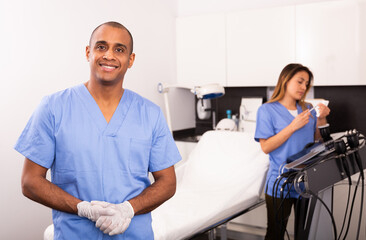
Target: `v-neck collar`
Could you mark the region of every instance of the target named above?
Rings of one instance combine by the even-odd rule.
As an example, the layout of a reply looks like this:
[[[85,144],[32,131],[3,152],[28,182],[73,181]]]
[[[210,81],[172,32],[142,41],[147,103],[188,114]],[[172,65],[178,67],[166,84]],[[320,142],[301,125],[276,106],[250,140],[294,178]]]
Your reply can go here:
[[[123,94],[117,107],[112,117],[108,123],[105,118],[103,114],[95,100],[92,96],[87,88],[84,84],[81,84],[75,88],[78,90],[76,91],[84,104],[92,119],[96,125],[101,134],[109,136],[115,136],[124,121],[129,109],[133,99],[130,90],[125,89]]]
[[[290,118],[293,119],[295,118],[289,111],[286,107],[279,102],[277,100],[277,105],[283,110],[281,111],[285,111],[286,112],[286,116],[288,117],[292,117]],[[300,114],[302,111],[302,109],[300,105],[296,102],[297,113]]]

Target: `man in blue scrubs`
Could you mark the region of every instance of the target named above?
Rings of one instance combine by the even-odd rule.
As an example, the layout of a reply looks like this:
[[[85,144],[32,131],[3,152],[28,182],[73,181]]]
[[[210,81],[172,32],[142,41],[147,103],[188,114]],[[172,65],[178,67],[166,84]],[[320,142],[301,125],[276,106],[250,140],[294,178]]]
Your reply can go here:
[[[53,209],[54,239],[99,239],[153,239],[150,212],[174,195],[176,186],[174,166],[181,158],[159,107],[135,93],[122,87],[125,73],[133,64],[135,57],[133,50],[133,40],[129,31],[121,24],[114,22],[108,22],[97,27],[92,34],[89,45],[86,49],[86,56],[90,66],[90,79],[85,83],[45,97],[30,119],[14,148],[25,157],[22,178],[22,191],[25,196]],[[152,171],[155,181],[151,185],[147,173]],[[46,171],[51,168],[51,182],[46,179]]]

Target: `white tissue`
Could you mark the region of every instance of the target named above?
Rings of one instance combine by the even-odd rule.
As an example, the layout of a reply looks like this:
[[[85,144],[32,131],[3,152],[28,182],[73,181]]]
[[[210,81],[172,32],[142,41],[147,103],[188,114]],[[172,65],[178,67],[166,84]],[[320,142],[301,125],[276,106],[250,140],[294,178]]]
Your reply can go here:
[[[329,100],[321,99],[306,99],[306,102],[308,102],[312,104],[314,107],[315,105],[314,109],[316,112],[316,117],[319,117],[320,116],[318,104],[321,103],[325,105],[326,106],[328,106],[329,102]]]

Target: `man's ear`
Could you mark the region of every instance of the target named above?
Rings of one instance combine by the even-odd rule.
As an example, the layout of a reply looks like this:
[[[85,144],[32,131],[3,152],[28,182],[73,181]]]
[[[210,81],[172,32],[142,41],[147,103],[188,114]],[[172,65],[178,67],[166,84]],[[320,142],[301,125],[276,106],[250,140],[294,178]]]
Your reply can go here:
[[[86,46],[86,57],[88,62],[89,62],[90,50],[90,46]]]
[[[135,58],[135,53],[131,53],[129,57],[129,64],[128,68],[131,68],[134,62]]]

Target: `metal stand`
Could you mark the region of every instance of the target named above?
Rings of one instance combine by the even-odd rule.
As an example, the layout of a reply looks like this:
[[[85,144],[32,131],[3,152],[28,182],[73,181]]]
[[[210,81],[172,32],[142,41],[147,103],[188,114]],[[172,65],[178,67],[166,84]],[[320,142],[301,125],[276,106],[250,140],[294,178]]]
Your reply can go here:
[[[210,229],[212,230],[208,231],[208,239],[210,240],[214,240],[215,238],[215,229]]]
[[[209,239],[211,240],[215,239],[215,233],[214,235],[215,228],[225,224],[225,232],[226,230],[226,223],[235,218],[252,210],[266,203],[264,199],[259,199],[256,203],[249,207],[235,214],[216,223],[202,230],[187,238],[187,239],[191,239],[204,233],[208,232]]]
[[[314,202],[316,202],[313,218],[311,222],[311,226],[308,239],[334,239],[333,233],[332,222],[328,213],[325,208],[321,203],[320,201],[315,201],[315,199],[314,198]],[[318,195],[324,202],[329,207],[327,208],[332,209],[332,188],[329,188],[324,191],[320,192]]]
[[[227,240],[227,223],[226,223],[222,225],[221,224],[220,231],[220,236],[221,240]]]

